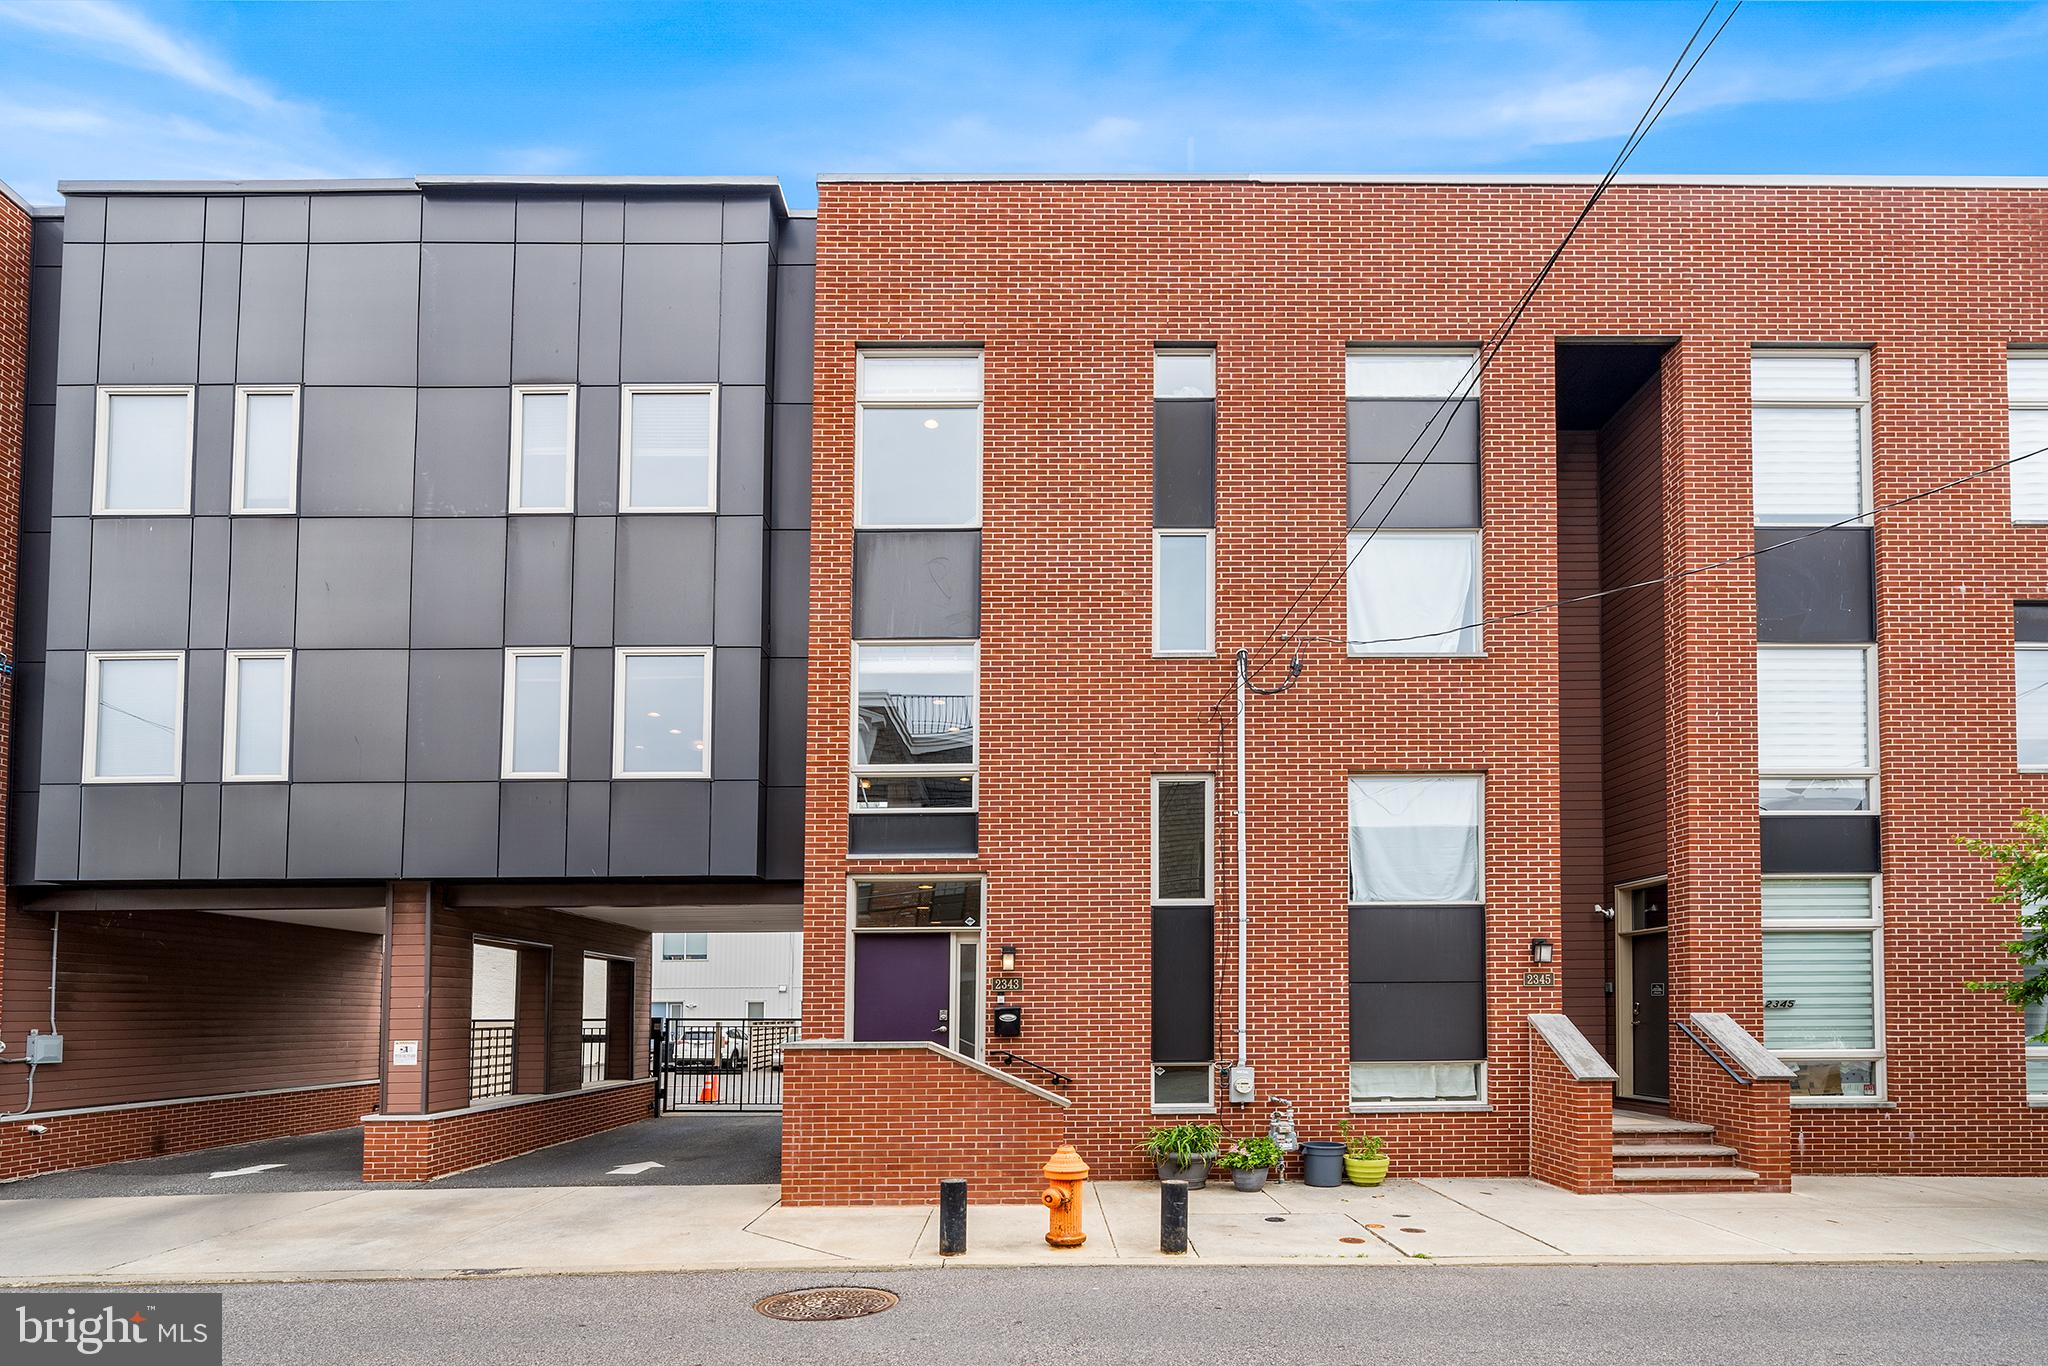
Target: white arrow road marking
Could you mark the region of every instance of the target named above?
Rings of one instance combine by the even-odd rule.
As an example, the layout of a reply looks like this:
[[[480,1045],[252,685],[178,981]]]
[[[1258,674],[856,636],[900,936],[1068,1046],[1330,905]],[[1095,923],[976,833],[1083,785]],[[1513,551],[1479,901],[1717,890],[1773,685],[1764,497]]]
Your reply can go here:
[[[276,1163],[270,1164],[260,1164],[233,1170],[212,1172],[208,1179],[216,1179],[256,1174],[286,1166],[288,1164]]]
[[[653,1169],[661,1168],[664,1164],[653,1161],[645,1161],[637,1163],[623,1165],[612,1169],[606,1174],[615,1175],[638,1175]]]

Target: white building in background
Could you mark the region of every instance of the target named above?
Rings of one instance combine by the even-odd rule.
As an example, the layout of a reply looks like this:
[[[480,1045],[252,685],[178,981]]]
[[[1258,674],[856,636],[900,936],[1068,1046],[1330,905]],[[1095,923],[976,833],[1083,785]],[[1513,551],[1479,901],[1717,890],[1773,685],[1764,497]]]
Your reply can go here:
[[[518,954],[512,949],[497,945],[479,943],[473,949],[471,1020],[510,1021],[514,1015],[517,986]],[[584,968],[584,998],[583,1017],[587,1020],[602,1020],[606,1014],[607,966],[602,959],[586,958]]]
[[[705,1020],[794,1019],[799,1015],[801,980],[801,935],[797,933],[713,933],[655,934],[653,990],[653,1014]]]

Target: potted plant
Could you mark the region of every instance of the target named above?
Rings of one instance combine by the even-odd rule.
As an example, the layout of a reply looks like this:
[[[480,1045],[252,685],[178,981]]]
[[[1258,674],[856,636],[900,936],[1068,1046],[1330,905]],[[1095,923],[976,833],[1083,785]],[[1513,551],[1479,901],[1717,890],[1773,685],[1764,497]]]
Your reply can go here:
[[[1360,1186],[1377,1186],[1384,1181],[1390,1165],[1390,1158],[1386,1155],[1384,1140],[1378,1136],[1353,1132],[1353,1122],[1347,1119],[1340,1123],[1340,1131],[1345,1145],[1344,1166],[1346,1178],[1353,1184]]]
[[[1261,1135],[1241,1141],[1231,1149],[1218,1155],[1212,1163],[1219,1169],[1229,1171],[1236,1190],[1252,1192],[1262,1189],[1272,1170],[1282,1159],[1282,1153],[1277,1144],[1269,1137]]]
[[[1222,1134],[1217,1125],[1205,1123],[1190,1123],[1149,1130],[1141,1149],[1154,1160],[1160,1181],[1180,1179],[1187,1181],[1191,1189],[1205,1188],[1208,1165],[1220,1146]]]

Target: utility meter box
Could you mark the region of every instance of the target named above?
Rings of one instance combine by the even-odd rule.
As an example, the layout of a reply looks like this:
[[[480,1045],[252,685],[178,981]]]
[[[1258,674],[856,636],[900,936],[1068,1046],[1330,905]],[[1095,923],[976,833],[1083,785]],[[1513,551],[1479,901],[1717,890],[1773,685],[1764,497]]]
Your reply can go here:
[[[1235,1104],[1248,1104],[1256,1098],[1256,1088],[1253,1067],[1247,1064],[1230,1066],[1227,1075],[1228,1102]]]
[[[25,1061],[38,1064],[54,1064],[63,1062],[64,1035],[59,1034],[31,1033],[27,1036]]]
[[[993,1013],[993,1026],[995,1037],[1021,1037],[1021,1006],[1004,1004],[996,1006]]]

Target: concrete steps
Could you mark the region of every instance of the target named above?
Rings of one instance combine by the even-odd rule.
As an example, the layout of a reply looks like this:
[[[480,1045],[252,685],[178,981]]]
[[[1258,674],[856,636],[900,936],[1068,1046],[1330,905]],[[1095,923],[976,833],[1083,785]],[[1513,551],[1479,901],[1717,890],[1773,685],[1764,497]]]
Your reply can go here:
[[[1738,1166],[1739,1150],[1718,1142],[1713,1126],[1640,1111],[1615,1110],[1613,1123],[1614,1141],[1612,1148],[1615,1181],[1625,1189],[1680,1193],[1701,1193],[1747,1189],[1760,1178],[1757,1173]]]

